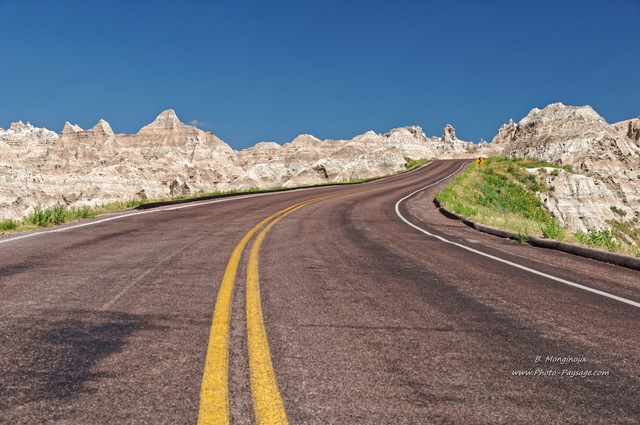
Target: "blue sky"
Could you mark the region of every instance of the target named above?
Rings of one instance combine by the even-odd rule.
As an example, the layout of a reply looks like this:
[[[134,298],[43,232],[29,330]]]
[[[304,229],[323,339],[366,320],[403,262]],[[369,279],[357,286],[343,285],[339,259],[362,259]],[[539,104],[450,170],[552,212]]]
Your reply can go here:
[[[183,122],[197,122],[201,129],[212,131],[237,150],[262,141],[288,142],[303,132],[322,138],[349,138],[372,129],[380,134],[399,126],[420,125],[428,136],[441,134],[446,123],[454,125],[461,140],[491,140],[502,123],[523,118],[530,109],[557,102],[573,105],[592,105],[609,123],[640,116],[640,0],[520,1],[314,0],[246,1],[100,1],[0,0],[0,127],[7,129],[11,122],[21,120],[59,132],[67,120],[88,129],[103,117],[118,133],[135,133],[164,109],[173,108]]]

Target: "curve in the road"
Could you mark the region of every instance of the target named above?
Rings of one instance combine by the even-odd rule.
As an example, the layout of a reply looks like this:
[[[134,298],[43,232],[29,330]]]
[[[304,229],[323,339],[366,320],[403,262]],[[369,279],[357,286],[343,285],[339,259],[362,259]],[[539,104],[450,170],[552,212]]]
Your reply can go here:
[[[214,311],[206,361],[202,380],[198,424],[203,425],[229,423],[228,367],[229,363],[229,327],[233,290],[242,253],[253,236],[264,226],[264,228],[256,238],[250,252],[246,281],[246,302],[247,336],[250,376],[255,418],[258,424],[287,424],[288,420],[273,368],[260,300],[259,273],[258,275],[260,246],[270,229],[286,216],[307,205],[334,197],[368,190],[366,188],[332,195],[318,197],[294,204],[264,219],[247,232],[235,248],[228,263],[218,294]],[[463,163],[459,168],[437,182],[443,181],[459,172],[464,167]],[[434,173],[442,169],[445,163],[428,172]],[[418,175],[402,182],[410,182],[424,176]],[[167,209],[169,210],[187,208],[189,204]],[[388,185],[393,185],[394,181],[389,181]]]
[[[417,190],[397,201],[395,205],[395,211],[398,217],[407,224],[420,232],[437,239],[445,243],[453,245],[474,253],[525,271],[549,279],[612,299],[631,305],[635,307],[640,307],[640,303],[612,294],[583,285],[564,279],[527,267],[499,257],[492,255],[486,253],[463,244],[451,241],[441,236],[433,234],[408,220],[400,211],[400,205],[413,196],[435,185],[440,183],[448,178],[449,176]],[[459,169],[451,175],[454,175]]]
[[[249,365],[256,420],[260,424],[284,424],[288,423],[272,364],[260,300],[259,273],[259,254],[261,245],[270,229],[286,216],[307,205],[329,198],[355,192],[351,191],[339,194],[319,197],[294,204],[264,219],[245,234],[234,250],[228,263],[218,294],[213,316],[207,355],[201,388],[201,395],[198,424],[224,424],[229,422],[228,368],[229,330],[232,296],[238,268],[243,251],[253,236],[264,226],[254,242],[250,251],[246,282],[246,301],[247,335],[249,355]]]
[[[409,173],[355,186],[337,186],[203,201],[117,215],[0,239],[0,423],[126,423],[191,424],[198,421],[199,409],[221,409],[227,416],[212,423],[255,423],[260,414],[254,407],[258,384],[252,383],[247,324],[254,315],[269,338],[261,350],[269,355],[283,407],[277,409],[292,423],[552,423],[583,424],[636,423],[640,413],[636,401],[640,390],[638,339],[639,308],[492,259],[494,257],[639,303],[639,272],[478,233],[438,213],[432,198],[464,161],[436,162]],[[219,374],[226,382],[205,385],[204,371],[210,345],[220,352]],[[545,362],[545,358],[586,358],[586,363],[569,365]],[[607,371],[607,375],[564,378],[567,371]],[[202,386],[215,393],[220,401],[201,404]],[[516,372],[537,373],[538,369],[558,376],[516,376]],[[410,227],[399,215],[422,230]]]

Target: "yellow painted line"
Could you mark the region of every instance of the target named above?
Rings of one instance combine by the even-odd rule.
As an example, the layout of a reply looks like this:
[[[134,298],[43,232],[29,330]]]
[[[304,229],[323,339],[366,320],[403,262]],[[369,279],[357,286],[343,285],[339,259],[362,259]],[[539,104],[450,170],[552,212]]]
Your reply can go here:
[[[263,316],[260,297],[259,274],[259,256],[261,244],[269,230],[279,221],[287,215],[306,205],[298,206],[283,214],[269,223],[257,237],[252,247],[247,270],[246,306],[248,348],[251,388],[257,425],[277,425],[288,424],[286,413],[278,387],[272,363],[270,352]]]
[[[324,196],[301,202],[279,211],[263,220],[246,233],[235,248],[227,265],[218,293],[213,316],[201,388],[198,425],[220,425],[229,424],[228,365],[229,345],[229,330],[233,290],[240,260],[245,247],[253,236],[263,226],[267,225],[258,236],[251,249],[247,273],[246,306],[248,341],[251,387],[257,424],[288,424],[286,413],[278,388],[272,363],[261,306],[258,268],[260,247],[268,231],[282,218],[305,205],[336,196],[368,190],[362,189]],[[428,173],[435,172],[444,167],[444,164]]]
[[[301,207],[308,203],[327,198],[327,196],[301,202],[280,211],[263,220],[247,232],[235,248],[227,265],[218,293],[210,331],[207,353],[200,394],[200,403],[198,421],[198,425],[221,425],[229,423],[228,372],[229,326],[230,320],[232,296],[238,267],[242,253],[249,240],[262,226],[280,215]]]
[[[427,172],[423,174],[419,174],[408,179],[403,181],[403,183],[408,183],[417,180],[426,176],[434,173],[440,170],[446,166],[446,162],[442,164],[438,167],[434,169],[429,169],[428,172]]]
[[[284,213],[296,207],[304,205],[307,201],[291,206],[272,215],[262,221],[247,232],[235,248],[227,265],[218,293],[211,326],[207,354],[201,387],[198,425],[216,425],[229,423],[228,381],[228,361],[229,327],[233,289],[241,255],[246,245],[251,238],[263,225],[279,215]]]

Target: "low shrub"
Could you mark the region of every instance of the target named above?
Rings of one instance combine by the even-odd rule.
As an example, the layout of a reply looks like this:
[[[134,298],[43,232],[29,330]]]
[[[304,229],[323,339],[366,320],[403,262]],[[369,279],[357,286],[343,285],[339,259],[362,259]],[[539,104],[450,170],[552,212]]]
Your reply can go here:
[[[45,209],[36,206],[33,214],[26,219],[31,222],[41,227],[45,227],[58,224],[61,224],[65,222],[70,213],[66,206],[62,204],[57,204],[53,206]]]
[[[554,221],[550,221],[545,224],[542,229],[542,233],[545,238],[552,239],[563,239],[565,229]]]
[[[620,216],[624,216],[628,213],[626,211],[616,206],[611,206],[610,208],[613,213],[618,215]]]
[[[409,157],[404,157],[404,158],[406,162],[405,167],[405,171],[409,171],[414,169],[430,161],[427,159],[413,159]]]
[[[613,231],[609,229],[605,229],[599,230],[594,228],[590,228],[587,232],[578,232],[575,234],[579,241],[584,244],[599,247],[607,248],[611,249],[616,247],[617,244],[614,235]]]
[[[88,218],[93,217],[98,214],[88,206],[83,206],[81,207],[73,208],[71,211],[71,216],[75,218]]]
[[[19,222],[15,220],[11,219],[5,219],[7,220],[0,221],[0,231],[5,230],[13,230],[17,228],[19,224]]]

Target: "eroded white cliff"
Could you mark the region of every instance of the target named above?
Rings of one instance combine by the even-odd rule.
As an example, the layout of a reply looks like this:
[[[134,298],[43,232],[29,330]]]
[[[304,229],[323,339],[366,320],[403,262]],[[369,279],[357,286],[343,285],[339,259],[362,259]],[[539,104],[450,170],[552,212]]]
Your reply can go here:
[[[640,215],[640,148],[637,143],[640,118],[610,125],[589,106],[576,107],[555,103],[543,109],[534,109],[517,124],[512,121],[502,126],[491,144],[496,148],[501,146],[503,155],[508,156],[541,159],[555,164],[570,165],[577,173],[560,172],[559,176],[549,176],[547,184],[555,188],[551,193],[541,195],[546,207],[563,223],[572,230],[601,229],[608,227],[607,220],[616,219],[628,220]],[[611,211],[625,211],[624,215],[616,214]]]
[[[87,131],[67,121],[60,134],[28,124],[15,123],[7,130],[0,130],[0,219],[24,217],[36,206],[46,207],[58,203],[74,206],[92,205],[136,198],[163,198],[184,195],[193,195],[220,190],[292,186],[371,177],[394,173],[404,167],[406,157],[419,158],[472,156],[469,143],[458,140],[453,127],[447,126],[442,137],[427,137],[419,126],[396,128],[385,134],[368,132],[349,140],[320,140],[311,135],[301,135],[285,145],[264,142],[243,151],[236,151],[212,133],[181,122],[173,110],[165,110],[151,123],[143,127],[135,134],[115,134],[108,122],[101,120]]]

